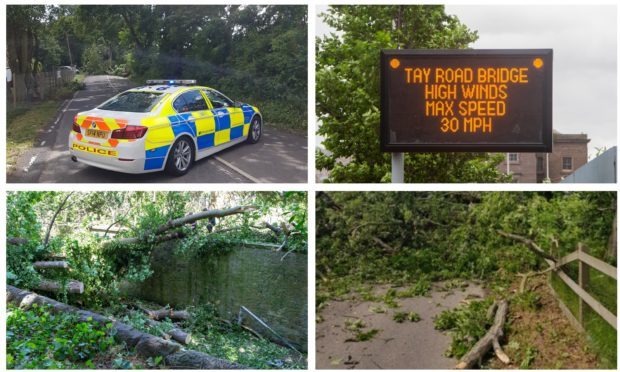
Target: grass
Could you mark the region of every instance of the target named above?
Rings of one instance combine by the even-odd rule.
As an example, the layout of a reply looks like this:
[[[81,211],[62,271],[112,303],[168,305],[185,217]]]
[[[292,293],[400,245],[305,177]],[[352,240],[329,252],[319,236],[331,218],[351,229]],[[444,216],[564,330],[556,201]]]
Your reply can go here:
[[[23,103],[13,107],[11,103],[7,104],[7,170],[10,174],[15,168],[18,158],[28,150],[33,147],[42,129],[47,125],[56,117],[58,109],[64,100],[72,95],[75,90],[79,89],[80,83],[75,83],[58,91],[52,99],[36,103],[27,104]]]
[[[586,330],[588,343],[594,352],[599,356],[602,368],[616,369],[617,363],[617,334],[615,329],[611,326],[602,318],[589,308],[585,313],[584,328]],[[615,313],[616,285],[611,285],[604,287],[600,285],[605,282],[594,270],[591,270],[590,292],[606,306],[610,303],[614,304],[608,309]],[[577,318],[579,306],[579,298],[561,279],[554,274],[551,281],[553,287],[562,301]]]

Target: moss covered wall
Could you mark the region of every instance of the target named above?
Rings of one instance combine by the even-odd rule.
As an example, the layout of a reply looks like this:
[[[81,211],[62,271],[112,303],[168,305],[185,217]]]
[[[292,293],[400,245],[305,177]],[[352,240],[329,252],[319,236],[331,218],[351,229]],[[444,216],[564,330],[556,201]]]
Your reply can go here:
[[[307,255],[291,253],[282,261],[283,252],[243,247],[235,248],[229,253],[220,257],[188,259],[174,254],[174,243],[169,242],[154,249],[151,262],[154,274],[143,283],[131,289],[132,295],[164,305],[168,304],[174,307],[183,307],[187,305],[199,305],[208,302],[215,304],[222,317],[232,320],[239,314],[240,306],[244,306],[261,318],[278,333],[306,351],[307,343]],[[267,335],[266,331],[251,323],[252,327]]]

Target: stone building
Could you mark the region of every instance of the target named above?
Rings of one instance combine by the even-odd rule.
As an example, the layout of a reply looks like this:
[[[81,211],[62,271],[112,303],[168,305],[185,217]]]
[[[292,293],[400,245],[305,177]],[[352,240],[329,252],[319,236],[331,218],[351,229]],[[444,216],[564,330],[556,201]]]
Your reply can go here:
[[[509,168],[515,182],[520,183],[542,183],[548,175],[551,182],[555,183],[559,182],[565,177],[571,174],[580,167],[587,163],[588,158],[587,145],[590,140],[587,138],[587,134],[563,134],[554,130],[553,135],[553,153],[509,153],[507,156],[510,162]],[[497,167],[505,174],[507,170],[506,159]],[[549,168],[547,174],[547,163]]]

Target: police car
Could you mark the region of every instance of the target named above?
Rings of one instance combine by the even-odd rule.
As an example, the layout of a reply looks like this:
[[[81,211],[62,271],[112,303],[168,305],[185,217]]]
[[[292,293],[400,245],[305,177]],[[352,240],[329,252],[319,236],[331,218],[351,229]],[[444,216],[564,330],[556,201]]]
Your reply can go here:
[[[108,100],[93,110],[78,113],[74,119],[73,128],[69,136],[69,149],[72,160],[108,170],[129,173],[144,173],[164,170],[176,176],[185,175],[195,161],[242,142],[257,143],[262,134],[262,115],[256,107],[232,100],[212,88],[196,86],[196,80],[148,80],[147,85],[125,91]]]

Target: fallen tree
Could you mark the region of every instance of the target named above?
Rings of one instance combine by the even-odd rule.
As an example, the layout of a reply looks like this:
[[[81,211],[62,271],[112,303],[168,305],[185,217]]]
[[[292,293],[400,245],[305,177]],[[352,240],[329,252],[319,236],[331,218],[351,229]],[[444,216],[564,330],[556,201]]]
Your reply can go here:
[[[93,321],[102,324],[111,324],[115,332],[114,338],[119,342],[124,342],[128,348],[135,348],[138,354],[145,358],[161,356],[168,367],[188,369],[192,368],[209,369],[240,369],[245,367],[238,364],[214,357],[197,351],[185,350],[177,343],[137,330],[133,327],[90,311],[80,309],[28,291],[22,290],[13,286],[7,285],[6,300],[22,308],[29,309],[33,304],[49,306],[50,311],[57,313],[71,313],[77,315],[79,320],[83,322]]]
[[[494,320],[494,323],[489,330],[474,346],[470,351],[461,358],[455,369],[471,369],[477,364],[492,347],[496,355],[503,363],[508,364],[510,361],[508,357],[501,348],[499,341],[503,336],[504,332],[503,329],[506,321],[508,306],[508,300],[503,300],[497,304],[491,305],[492,310],[496,308]],[[486,315],[490,315],[493,311],[489,311]]]
[[[233,208],[218,210],[208,210],[189,215],[179,218],[171,220],[155,229],[139,237],[123,238],[109,241],[104,244],[107,245],[114,243],[115,244],[135,244],[146,240],[151,234],[160,235],[172,229],[180,227],[184,225],[193,223],[200,220],[210,218],[219,218],[231,215],[245,213],[256,209],[256,206],[238,206]]]
[[[58,293],[63,291],[65,287],[61,282],[44,279],[42,279],[35,288],[38,290],[49,292]],[[66,283],[66,287],[67,293],[74,294],[82,294],[84,291],[84,285],[82,282],[71,280]]]

